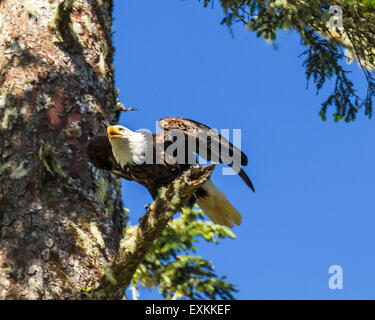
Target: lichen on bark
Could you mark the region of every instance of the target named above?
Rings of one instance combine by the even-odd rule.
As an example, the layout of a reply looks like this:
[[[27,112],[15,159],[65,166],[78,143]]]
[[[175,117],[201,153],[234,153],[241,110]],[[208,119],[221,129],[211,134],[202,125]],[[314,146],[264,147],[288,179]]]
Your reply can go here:
[[[113,81],[112,58],[113,51],[111,33],[108,22],[112,21],[112,1],[58,0],[54,1],[42,0],[29,1],[21,0],[2,0],[0,7],[0,299],[77,299],[81,297],[83,288],[95,287],[107,263],[116,256],[120,240],[122,207],[119,184],[112,175],[99,171],[88,163],[86,155],[86,145],[89,138],[105,129],[104,120],[116,122],[118,117],[117,102]],[[98,180],[106,183],[106,194],[98,197]],[[107,48],[103,58],[103,43]]]
[[[201,185],[209,179],[214,166],[192,168],[162,190],[151,207],[151,211],[144,215],[132,234],[122,235],[127,218],[121,202],[120,181],[110,173],[98,170],[89,163],[86,153],[87,139],[105,130],[106,124],[117,122],[119,114],[123,109],[117,98],[113,76],[113,51],[111,29],[113,4],[111,0],[1,0],[0,5],[0,299],[121,299],[137,267],[153,242],[174,215]]]

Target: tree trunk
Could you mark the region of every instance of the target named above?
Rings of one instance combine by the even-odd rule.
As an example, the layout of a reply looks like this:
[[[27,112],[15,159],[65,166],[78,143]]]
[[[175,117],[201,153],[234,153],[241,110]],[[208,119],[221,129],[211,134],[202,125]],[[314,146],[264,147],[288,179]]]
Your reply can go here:
[[[87,161],[86,145],[89,138],[105,129],[104,118],[111,123],[116,122],[119,114],[113,80],[111,27],[112,23],[112,0],[0,0],[0,299],[80,299],[85,292],[97,286],[98,280],[105,272],[105,264],[116,257],[121,235],[121,216],[123,212],[120,194],[120,182],[111,175],[96,169]]]

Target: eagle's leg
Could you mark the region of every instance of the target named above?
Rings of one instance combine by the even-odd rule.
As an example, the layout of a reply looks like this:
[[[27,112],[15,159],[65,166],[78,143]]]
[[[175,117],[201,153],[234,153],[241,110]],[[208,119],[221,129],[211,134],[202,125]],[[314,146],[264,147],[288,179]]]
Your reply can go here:
[[[147,204],[143,207],[146,209],[147,213],[148,213],[155,210],[155,202],[154,202],[150,204]]]
[[[144,225],[146,222],[152,215],[156,208],[155,200],[154,202],[150,204],[146,204],[144,207],[146,210],[146,214],[142,216],[139,220],[139,223],[142,225]]]
[[[144,220],[146,219],[148,215],[151,211],[151,209],[150,209],[152,204],[145,204],[144,207],[146,211],[146,214],[144,215],[140,218],[139,219],[139,223],[142,224],[143,224]]]
[[[139,220],[140,225],[141,224],[144,224],[145,222],[148,218],[150,213],[155,210],[155,206],[154,202],[150,204],[145,204],[144,207],[146,211],[146,214],[142,216]]]

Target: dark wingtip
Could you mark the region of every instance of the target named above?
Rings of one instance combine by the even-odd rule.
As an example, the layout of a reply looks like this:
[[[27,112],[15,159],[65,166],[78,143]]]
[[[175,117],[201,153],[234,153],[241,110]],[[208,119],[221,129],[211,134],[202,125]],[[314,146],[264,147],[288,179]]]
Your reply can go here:
[[[250,187],[253,192],[255,193],[256,192],[254,186],[252,184]]]
[[[255,188],[253,184],[249,178],[249,180],[247,183],[245,180],[246,183],[253,192],[255,193]]]
[[[242,152],[241,153],[241,165],[243,166],[247,166],[248,164],[248,160],[246,155]]]
[[[239,175],[241,178],[251,190],[255,193],[255,189],[253,184],[250,179],[242,168],[241,169],[239,173]]]

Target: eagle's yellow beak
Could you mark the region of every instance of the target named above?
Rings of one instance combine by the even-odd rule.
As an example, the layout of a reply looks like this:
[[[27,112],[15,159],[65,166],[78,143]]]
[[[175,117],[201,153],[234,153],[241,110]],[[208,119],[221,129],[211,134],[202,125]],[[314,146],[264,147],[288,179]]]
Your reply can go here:
[[[107,132],[109,139],[121,137],[122,135],[115,127],[111,126],[107,127]]]

